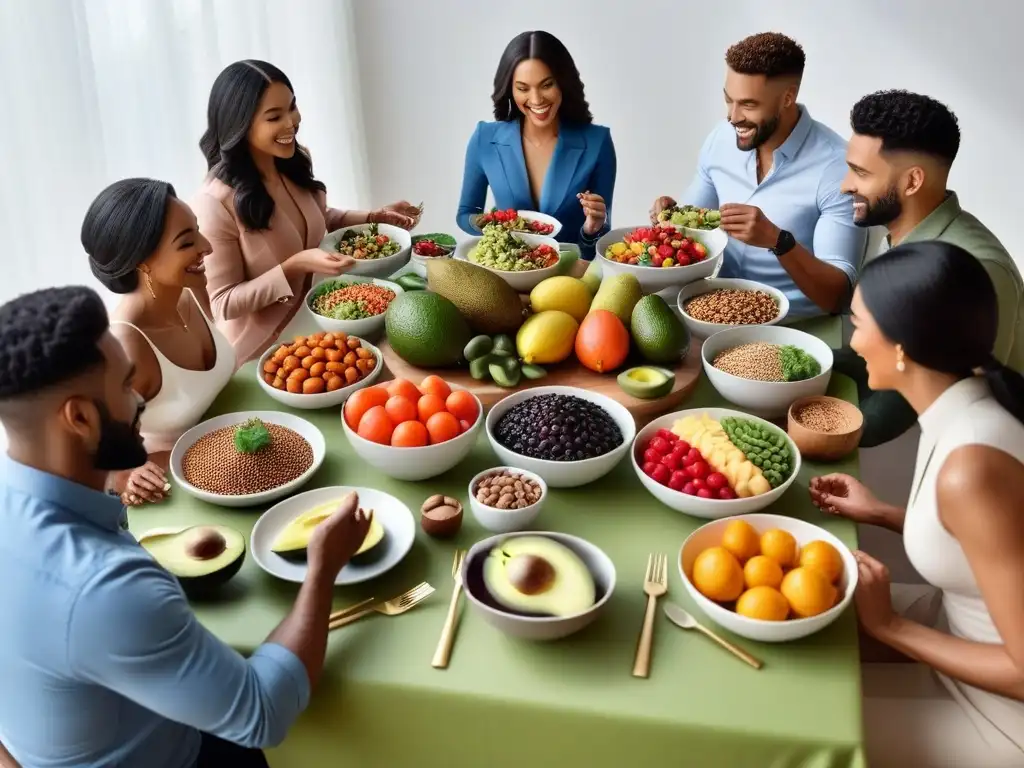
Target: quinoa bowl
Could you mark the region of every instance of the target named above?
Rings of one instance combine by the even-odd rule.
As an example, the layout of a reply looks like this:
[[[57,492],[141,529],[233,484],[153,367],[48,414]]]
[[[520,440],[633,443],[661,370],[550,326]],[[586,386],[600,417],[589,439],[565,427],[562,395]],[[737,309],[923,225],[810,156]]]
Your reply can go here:
[[[685,285],[678,293],[676,300],[678,312],[694,337],[706,338],[720,331],[753,325],[775,325],[781,323],[788,315],[790,304],[784,293],[768,285],[750,280],[727,278],[708,278]]]
[[[333,333],[341,333],[371,340],[378,338],[383,334],[385,323],[385,313],[391,301],[405,291],[401,286],[391,281],[377,278],[345,275],[326,279],[314,285],[306,295],[304,303],[305,310],[321,330]]]

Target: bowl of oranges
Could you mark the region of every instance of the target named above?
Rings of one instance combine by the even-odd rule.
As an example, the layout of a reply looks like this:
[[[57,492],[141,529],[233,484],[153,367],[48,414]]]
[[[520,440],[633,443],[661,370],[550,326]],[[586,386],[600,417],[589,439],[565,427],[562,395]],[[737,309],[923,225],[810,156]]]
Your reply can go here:
[[[342,412],[343,429],[356,455],[386,475],[399,480],[416,481],[435,477],[455,467],[471,452],[483,423],[483,408],[478,398],[470,392],[452,385],[437,375],[429,375],[418,385],[406,379],[397,379],[358,390],[346,402]]]
[[[851,602],[857,583],[858,568],[852,553],[837,537],[820,527],[799,519],[777,515],[756,513],[716,520],[699,528],[683,542],[678,563],[684,587],[707,616],[727,630],[747,639],[764,642],[786,642],[809,636],[832,624]]]

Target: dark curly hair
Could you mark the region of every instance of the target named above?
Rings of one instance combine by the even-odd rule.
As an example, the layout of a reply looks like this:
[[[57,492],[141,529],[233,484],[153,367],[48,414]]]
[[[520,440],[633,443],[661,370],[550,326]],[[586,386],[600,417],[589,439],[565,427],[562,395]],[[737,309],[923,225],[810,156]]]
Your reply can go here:
[[[240,221],[249,230],[268,229],[275,205],[263,183],[249,149],[248,135],[262,95],[272,83],[280,82],[294,92],[291,82],[281,70],[269,63],[257,60],[246,60],[232,63],[220,73],[213,84],[208,104],[208,127],[199,143],[207,162],[208,169],[214,176],[235,190],[235,209]],[[326,185],[314,178],[310,156],[304,147],[297,145],[294,154],[289,159],[275,158],[275,165],[282,174],[298,186],[311,192],[326,191]]]
[[[97,343],[110,327],[105,304],[93,289],[83,286],[71,286],[45,289],[22,295],[0,306],[0,401],[18,398],[65,382],[104,362],[104,356]]]
[[[519,34],[509,42],[501,57],[496,71],[492,96],[494,115],[497,121],[511,121],[522,118],[520,111],[515,107],[512,92],[515,68],[524,60],[537,59],[547,65],[562,93],[562,101],[559,111],[560,118],[574,123],[590,125],[593,119],[584,91],[584,86],[571,54],[559,39],[546,31],[530,31]]]
[[[788,77],[802,78],[805,62],[805,54],[801,46],[788,36],[774,32],[764,32],[749,36],[733,45],[727,50],[725,58],[728,67],[739,74],[752,75],[763,75],[767,78]]]
[[[864,96],[852,108],[850,115],[852,131],[857,134],[881,139],[883,151],[907,151],[926,154],[950,166],[957,155],[960,143],[960,132],[956,116],[948,107],[933,98],[903,90],[883,90]]]

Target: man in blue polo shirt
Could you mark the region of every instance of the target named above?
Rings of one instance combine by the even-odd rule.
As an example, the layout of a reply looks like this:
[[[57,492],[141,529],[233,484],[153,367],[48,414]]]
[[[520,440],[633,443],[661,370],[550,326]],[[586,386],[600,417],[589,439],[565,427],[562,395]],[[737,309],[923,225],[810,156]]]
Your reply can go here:
[[[107,311],[95,291],[71,286],[24,295],[0,307],[0,417],[9,439],[8,455],[0,460],[0,610],[3,631],[0,654],[0,740],[23,767],[119,766],[123,768],[251,768],[268,765],[259,748],[279,743],[306,703],[322,671],[335,576],[365,537],[370,521],[350,503],[317,528],[309,549],[309,573],[291,612],[247,660],[200,626],[174,577],[157,565],[128,532],[125,507],[103,491],[108,472],[141,466],[147,457],[137,428],[143,404],[132,388],[133,367],[109,329]]]
[[[696,175],[681,203],[721,210],[721,229],[730,235],[719,276],[751,279],[774,287],[787,294],[791,319],[840,312],[849,300],[865,250],[867,233],[854,225],[852,200],[839,189],[845,175],[845,139],[812,118],[797,98],[806,59],[803,50],[795,41],[779,33],[761,33],[749,37],[727,49],[725,95],[728,118],[710,133],[701,150]],[[650,210],[653,223],[662,209],[676,205],[671,197],[660,197]]]

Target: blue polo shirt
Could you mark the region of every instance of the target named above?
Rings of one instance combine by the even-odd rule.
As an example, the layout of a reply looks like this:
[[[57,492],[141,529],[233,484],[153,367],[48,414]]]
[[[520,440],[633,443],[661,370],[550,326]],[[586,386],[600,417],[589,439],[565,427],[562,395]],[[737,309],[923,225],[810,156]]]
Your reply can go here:
[[[202,730],[252,748],[278,744],[309,701],[310,687],[306,671],[296,655],[279,645],[265,643],[248,660],[216,638],[197,621],[176,580],[158,565],[127,531],[127,513],[118,499],[18,463],[5,456],[0,459],[0,657],[0,739],[19,763],[36,768],[75,766],[117,766],[125,768],[191,768],[197,759]]]
[[[772,168],[758,185],[756,151],[743,151],[737,148],[734,128],[726,120],[713,130],[701,148],[696,176],[682,199],[683,203],[712,209],[729,202],[757,206],[777,226],[792,233],[797,241],[817,258],[842,270],[853,286],[856,282],[867,244],[867,230],[854,224],[852,199],[839,189],[847,169],[845,161],[846,141],[825,125],[813,120],[804,106],[799,104],[801,115],[789,137],[773,154]],[[729,237],[719,276],[749,279],[769,285],[785,293],[790,303],[789,317],[795,319],[823,314],[822,310],[800,291],[776,256],[767,249],[750,246]]]

